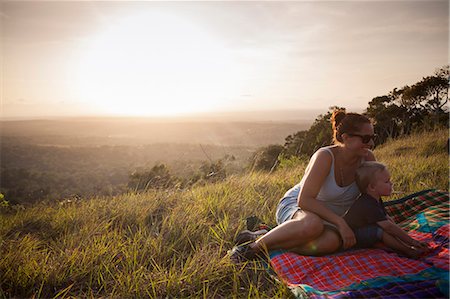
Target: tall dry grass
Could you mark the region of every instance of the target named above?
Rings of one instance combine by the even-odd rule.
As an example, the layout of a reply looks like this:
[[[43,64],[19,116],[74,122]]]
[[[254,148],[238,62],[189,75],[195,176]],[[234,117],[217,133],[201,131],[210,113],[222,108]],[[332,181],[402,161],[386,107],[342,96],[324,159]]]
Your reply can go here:
[[[431,188],[448,190],[449,186],[449,134],[447,130],[435,130],[437,131],[424,132],[394,140],[390,140],[375,150],[375,154],[378,160],[386,164],[391,172],[392,179],[394,183],[394,188],[398,193],[393,197],[400,197],[413,192]]]
[[[256,214],[267,223],[273,224],[276,204],[285,191],[300,180],[307,162],[299,162],[284,167],[271,174],[255,173],[230,177],[219,183],[194,187],[188,190],[152,191],[145,193],[87,199],[50,205],[41,204],[24,210],[10,211],[4,210],[0,216],[0,297],[59,297],[111,297],[124,298],[133,297],[164,298],[168,297],[223,298],[285,298],[291,296],[288,288],[270,278],[262,265],[255,263],[244,265],[233,265],[226,255],[237,232],[244,228],[246,216]],[[436,131],[389,142],[374,151],[377,158],[388,165],[397,188],[406,194],[429,188],[448,189],[448,166],[447,131]]]

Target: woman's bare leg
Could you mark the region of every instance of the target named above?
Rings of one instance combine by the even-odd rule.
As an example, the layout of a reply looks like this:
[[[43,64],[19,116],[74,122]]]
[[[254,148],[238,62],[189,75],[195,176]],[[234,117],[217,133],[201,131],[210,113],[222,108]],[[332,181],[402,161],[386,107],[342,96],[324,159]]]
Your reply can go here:
[[[335,253],[337,251],[341,248],[341,238],[337,231],[327,228],[325,228],[322,234],[317,238],[301,246],[289,250],[296,253],[301,255],[318,256]]]
[[[293,217],[293,219],[289,220],[273,229],[266,234],[251,245],[251,248],[256,251],[280,249],[284,249],[288,250],[301,247],[306,244],[320,237],[324,231],[323,220],[313,213],[305,211],[298,211]]]

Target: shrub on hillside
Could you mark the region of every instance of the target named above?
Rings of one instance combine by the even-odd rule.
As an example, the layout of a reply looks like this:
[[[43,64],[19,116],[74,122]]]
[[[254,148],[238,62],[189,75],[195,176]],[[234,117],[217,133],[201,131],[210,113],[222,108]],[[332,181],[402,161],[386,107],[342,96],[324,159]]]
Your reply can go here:
[[[332,113],[335,109],[345,110],[345,108],[334,106],[329,108],[329,111],[323,115],[319,115],[311,126],[309,130],[304,131],[300,131],[292,135],[286,137],[284,146],[283,155],[284,157],[289,158],[294,156],[303,157],[310,157],[315,151],[321,147],[332,144],[332,130],[330,120]]]
[[[284,147],[280,145],[271,145],[262,148],[255,152],[251,158],[250,165],[251,170],[258,170],[269,171],[274,169],[278,164],[278,159],[280,155],[284,149]]]
[[[128,188],[134,191],[145,191],[149,189],[165,189],[173,187],[179,182],[179,179],[171,174],[168,168],[165,164],[157,164],[147,171],[135,171],[130,175],[128,184]]]

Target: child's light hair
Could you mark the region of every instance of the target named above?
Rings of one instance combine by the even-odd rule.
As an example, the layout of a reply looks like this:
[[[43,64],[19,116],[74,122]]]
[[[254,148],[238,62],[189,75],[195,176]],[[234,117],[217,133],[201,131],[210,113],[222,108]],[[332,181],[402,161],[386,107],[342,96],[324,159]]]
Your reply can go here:
[[[367,191],[367,187],[376,179],[376,173],[379,172],[386,170],[386,166],[382,163],[374,161],[366,161],[368,162],[363,162],[356,171],[356,176],[355,180],[360,192],[364,193]]]

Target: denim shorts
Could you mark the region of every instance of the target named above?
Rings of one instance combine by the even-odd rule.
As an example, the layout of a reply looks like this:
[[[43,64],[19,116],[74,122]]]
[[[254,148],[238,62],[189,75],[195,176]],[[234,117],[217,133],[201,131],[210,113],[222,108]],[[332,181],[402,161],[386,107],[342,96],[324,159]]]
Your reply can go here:
[[[280,200],[280,201],[277,207],[276,212],[276,221],[278,225],[282,224],[288,220],[292,219],[293,215],[298,211],[302,209],[297,205],[297,198],[295,197],[285,197]]]
[[[355,229],[354,228],[354,233],[356,238],[357,244],[356,242],[356,247],[361,248],[369,248],[374,246],[374,245],[382,240],[383,230],[377,225],[372,225],[363,227]]]

